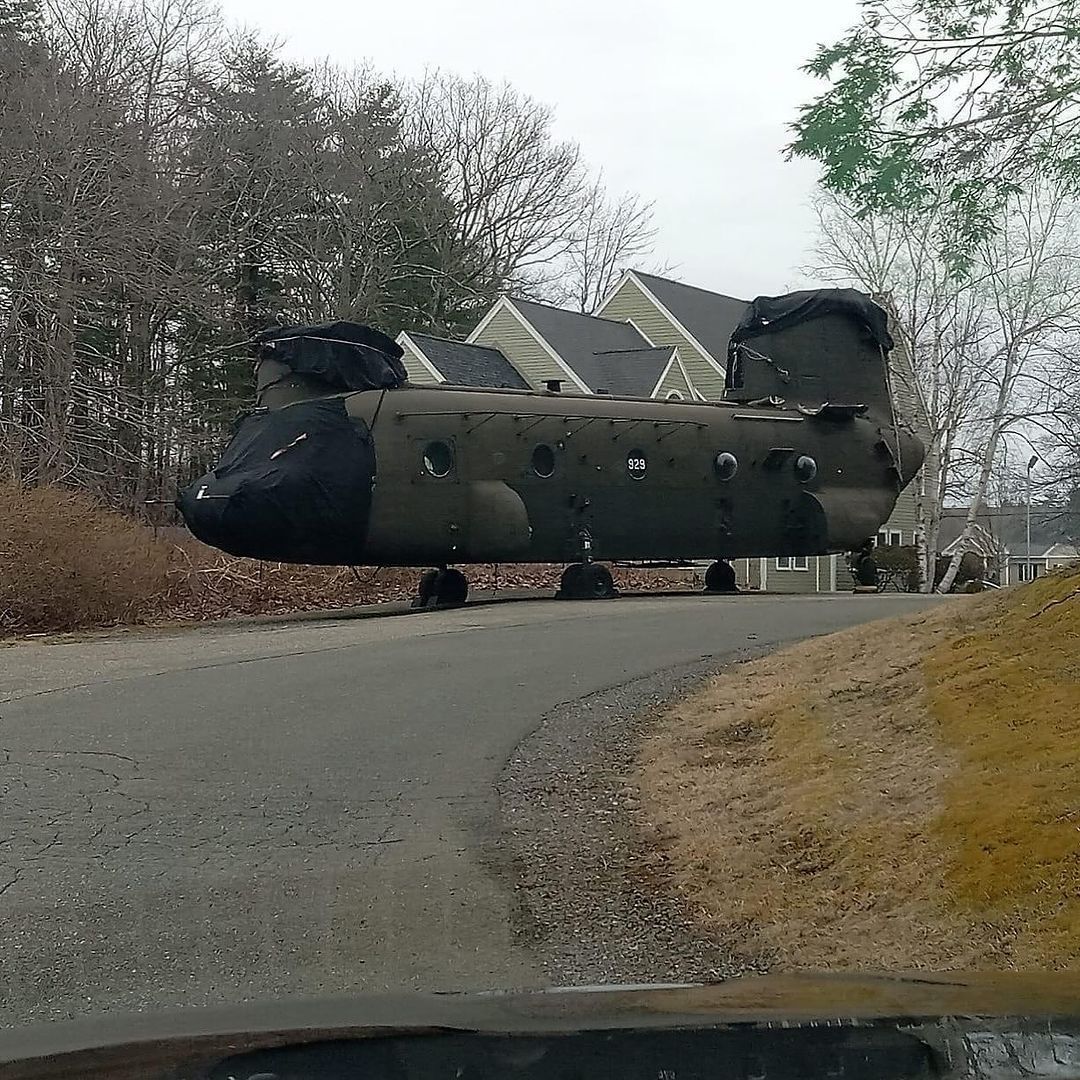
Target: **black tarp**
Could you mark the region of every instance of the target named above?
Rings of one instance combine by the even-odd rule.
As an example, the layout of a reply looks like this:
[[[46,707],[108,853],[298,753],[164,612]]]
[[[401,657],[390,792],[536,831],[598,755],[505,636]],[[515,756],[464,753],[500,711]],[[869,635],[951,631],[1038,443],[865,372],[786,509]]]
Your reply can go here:
[[[343,321],[318,325],[275,328],[255,335],[257,357],[261,359],[272,359],[284,364],[297,374],[317,380],[331,391],[356,391],[396,387],[407,381],[406,370],[401,360],[403,349],[389,337],[368,327]]]
[[[338,397],[297,403],[278,410],[251,414],[239,424],[217,467],[183,491],[177,503],[191,532],[202,541],[235,555],[295,563],[350,566],[361,561],[368,521],[375,468],[374,447],[366,425],[347,414],[344,400]]]
[[[888,329],[886,312],[867,295],[853,289],[823,289],[799,291],[776,297],[759,296],[752,301],[730,339],[732,345],[764,333],[773,333],[827,315],[838,314],[847,316],[864,326],[878,345],[891,350],[894,343]]]

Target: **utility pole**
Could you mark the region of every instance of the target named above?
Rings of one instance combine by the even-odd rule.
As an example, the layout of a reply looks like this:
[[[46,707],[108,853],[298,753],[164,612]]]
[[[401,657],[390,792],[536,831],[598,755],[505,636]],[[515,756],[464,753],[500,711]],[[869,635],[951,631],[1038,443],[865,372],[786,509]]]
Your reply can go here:
[[[1032,500],[1031,473],[1034,466],[1039,460],[1038,455],[1033,455],[1027,463],[1026,476],[1026,562],[1031,579],[1034,580],[1035,575],[1033,571],[1031,560],[1031,506]]]

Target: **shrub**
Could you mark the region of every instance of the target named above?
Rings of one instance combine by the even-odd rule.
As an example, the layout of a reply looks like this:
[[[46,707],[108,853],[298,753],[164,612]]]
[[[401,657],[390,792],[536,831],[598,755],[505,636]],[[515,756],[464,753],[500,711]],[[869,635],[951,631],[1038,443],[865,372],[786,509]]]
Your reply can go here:
[[[161,612],[169,586],[170,546],[156,539],[150,529],[106,508],[85,494],[52,487],[25,489],[3,483],[0,488],[0,628],[4,632],[44,632],[72,630],[143,620]]]
[[[879,568],[898,572],[898,578],[901,585],[907,592],[918,592],[922,584],[922,575],[916,548],[912,546],[878,546],[874,552],[874,558]]]

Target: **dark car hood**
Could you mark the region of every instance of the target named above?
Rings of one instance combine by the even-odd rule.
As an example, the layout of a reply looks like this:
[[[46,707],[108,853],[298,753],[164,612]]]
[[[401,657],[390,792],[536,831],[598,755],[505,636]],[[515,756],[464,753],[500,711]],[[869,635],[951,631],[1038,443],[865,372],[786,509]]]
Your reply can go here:
[[[194,1008],[163,1014],[122,1015],[0,1031],[0,1074],[7,1080],[58,1076],[151,1078],[217,1076],[222,1059],[277,1047],[404,1036],[419,1039],[450,1034],[552,1036],[588,1032],[738,1029],[764,1044],[778,1032],[864,1030],[897,1031],[926,1045],[948,1070],[919,1075],[980,1076],[1080,1075],[1080,974],[891,975],[810,973],[740,978],[709,985],[615,986],[544,991],[381,996],[246,1004],[224,1008]],[[1063,1066],[1070,1054],[1079,1071],[1039,1071],[1040,1059]],[[993,1063],[1005,1062],[1005,1071],[985,1071]]]

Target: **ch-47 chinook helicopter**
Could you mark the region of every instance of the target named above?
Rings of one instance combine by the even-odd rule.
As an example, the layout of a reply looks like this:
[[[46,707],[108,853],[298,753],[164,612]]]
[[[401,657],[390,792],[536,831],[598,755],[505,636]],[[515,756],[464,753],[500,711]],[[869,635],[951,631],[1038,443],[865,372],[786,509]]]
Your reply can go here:
[[[850,290],[824,290],[754,300],[731,338],[725,399],[718,402],[687,402],[566,393],[554,382],[541,392],[408,384],[399,346],[380,332],[350,323],[268,330],[256,338],[258,405],[241,421],[217,468],[191,484],[178,501],[188,527],[203,541],[233,554],[294,563],[430,568],[420,581],[418,604],[464,603],[468,585],[458,566],[474,563],[566,563],[559,595],[576,598],[611,596],[613,579],[603,560],[712,560],[705,588],[722,591],[734,588],[733,557],[825,554],[854,550],[875,534],[922,463],[923,445],[898,419],[890,393],[886,313],[866,296]]]

